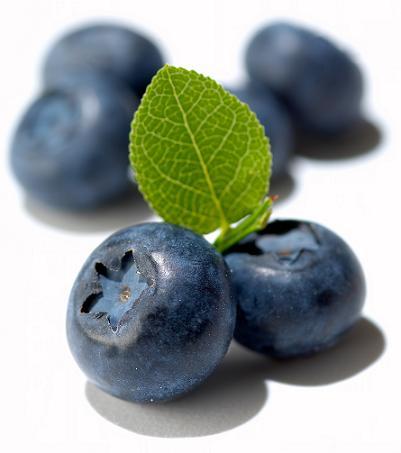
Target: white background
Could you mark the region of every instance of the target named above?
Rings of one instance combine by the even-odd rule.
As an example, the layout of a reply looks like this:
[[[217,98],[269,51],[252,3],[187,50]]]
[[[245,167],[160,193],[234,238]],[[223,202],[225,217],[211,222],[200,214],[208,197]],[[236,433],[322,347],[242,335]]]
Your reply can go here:
[[[13,1],[2,4],[0,33],[1,77],[0,131],[1,253],[0,265],[1,297],[1,450],[37,452],[234,452],[239,451],[298,452],[400,452],[401,321],[399,187],[400,173],[401,63],[399,47],[401,40],[401,8],[396,0],[375,2],[363,1],[216,1],[55,0]],[[293,191],[276,206],[275,217],[297,217],[318,221],[342,235],[353,247],[365,269],[368,287],[364,321],[336,349],[307,360],[278,365],[235,346],[218,371],[202,388],[182,400],[162,406],[141,407],[110,398],[88,384],[70,355],[65,338],[65,312],[70,287],[85,258],[97,244],[115,229],[151,218],[151,214],[139,200],[92,215],[76,216],[51,212],[26,200],[9,173],[8,146],[14,125],[30,99],[39,91],[39,63],[51,41],[69,26],[99,18],[118,18],[158,39],[170,63],[198,70],[228,84],[243,80],[242,50],[254,28],[274,18],[291,18],[324,31],[351,50],[364,70],[367,83],[366,114],[382,133],[379,145],[350,159],[324,160],[297,157],[292,168],[294,183]],[[364,139],[369,143],[351,145],[357,149],[371,147],[374,140]]]

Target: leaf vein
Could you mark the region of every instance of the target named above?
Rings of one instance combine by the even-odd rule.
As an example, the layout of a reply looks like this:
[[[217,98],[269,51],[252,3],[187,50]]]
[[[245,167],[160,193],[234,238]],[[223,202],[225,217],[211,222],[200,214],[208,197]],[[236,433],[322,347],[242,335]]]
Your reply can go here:
[[[208,186],[214,203],[219,213],[221,220],[223,229],[229,229],[229,223],[226,218],[219,199],[218,199],[211,179],[200,149],[198,145],[194,135],[190,127],[186,113],[182,106],[179,98],[176,91],[175,86],[171,78],[171,75],[167,71],[167,76],[173,92],[173,95],[176,101],[178,107],[182,115],[185,127],[190,137],[200,163]]]

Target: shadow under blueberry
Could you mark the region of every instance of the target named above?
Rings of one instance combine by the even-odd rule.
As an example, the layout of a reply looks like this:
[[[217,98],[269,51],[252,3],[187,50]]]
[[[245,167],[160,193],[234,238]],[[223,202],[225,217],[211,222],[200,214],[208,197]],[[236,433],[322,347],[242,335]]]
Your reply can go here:
[[[320,386],[338,382],[354,376],[374,363],[383,353],[385,349],[385,338],[379,327],[366,318],[362,318],[336,345],[329,349],[308,357],[302,358],[282,360],[272,360],[269,369],[267,377],[269,380],[289,384],[304,386]]]
[[[85,233],[92,233],[117,230],[134,224],[148,221],[155,215],[153,213],[139,192],[134,188],[120,200],[92,211],[75,212],[58,210],[42,204],[33,199],[26,197],[24,201],[24,206],[26,210],[35,220],[55,228],[74,232]]]
[[[264,381],[268,367],[268,361],[263,357],[248,351],[233,343],[228,353],[222,363],[211,377],[198,388],[177,400],[165,403],[142,405],[125,401],[109,395],[88,382],[86,386],[86,396],[92,407],[102,416],[116,425],[139,434],[158,437],[196,437],[219,433],[236,427],[253,418],[263,407],[267,399],[267,387]]]
[[[116,398],[104,392],[88,382],[86,386],[86,397],[93,408],[104,418],[121,427],[139,434],[157,437],[197,437],[220,433],[239,426],[253,418],[265,405],[268,395],[266,380],[302,386],[318,386],[330,384],[344,380],[357,374],[373,364],[382,354],[385,348],[385,338],[380,329],[370,320],[363,318],[349,331],[337,345],[328,350],[309,357],[286,360],[273,360],[244,348],[233,342],[227,355],[214,374],[202,385],[190,393],[173,402],[143,405],[133,403]]]
[[[343,134],[330,137],[320,137],[298,134],[296,146],[296,153],[304,157],[321,160],[341,160],[354,158],[365,154],[374,150],[379,145],[382,140],[382,133],[378,126],[369,120],[363,119],[350,130]]]

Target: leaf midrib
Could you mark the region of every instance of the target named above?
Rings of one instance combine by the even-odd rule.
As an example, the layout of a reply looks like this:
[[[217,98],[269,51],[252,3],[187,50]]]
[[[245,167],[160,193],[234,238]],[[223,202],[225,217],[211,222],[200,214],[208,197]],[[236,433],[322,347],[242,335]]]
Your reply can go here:
[[[190,138],[200,164],[209,189],[211,194],[212,199],[219,213],[221,221],[221,227],[223,231],[229,229],[229,223],[225,215],[222,207],[220,201],[217,196],[211,179],[206,165],[199,147],[197,143],[194,135],[190,127],[186,113],[182,106],[174,84],[171,78],[169,71],[166,71],[168,79],[172,89],[174,98],[181,113],[183,120],[185,128]]]

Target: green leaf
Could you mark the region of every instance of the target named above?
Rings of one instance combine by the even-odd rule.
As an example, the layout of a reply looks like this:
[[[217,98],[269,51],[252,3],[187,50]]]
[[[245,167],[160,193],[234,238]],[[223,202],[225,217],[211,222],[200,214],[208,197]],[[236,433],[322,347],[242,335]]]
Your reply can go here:
[[[187,227],[199,233],[209,233],[221,227],[222,235],[231,230],[230,225],[248,215],[260,206],[268,190],[271,162],[270,147],[262,126],[248,106],[226,91],[213,80],[195,72],[166,65],[156,75],[149,86],[135,115],[130,136],[130,158],[140,190],[153,209],[166,221]]]

